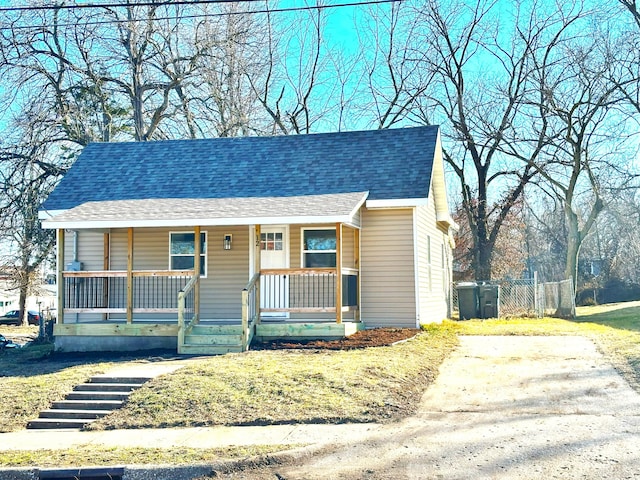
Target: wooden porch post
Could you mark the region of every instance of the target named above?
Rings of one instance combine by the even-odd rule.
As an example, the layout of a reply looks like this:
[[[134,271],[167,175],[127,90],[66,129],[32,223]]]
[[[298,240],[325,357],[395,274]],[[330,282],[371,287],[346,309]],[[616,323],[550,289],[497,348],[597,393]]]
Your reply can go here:
[[[255,253],[254,256],[254,273],[260,273],[261,269],[261,229],[260,225],[255,225],[255,240],[252,247]],[[255,295],[257,318],[256,323],[260,323],[261,319],[260,311],[261,295],[261,291],[260,278],[258,277],[256,284]]]
[[[133,311],[132,313],[133,305],[133,253],[134,255],[133,246],[133,241],[134,237],[133,228],[129,226],[128,231],[128,243],[127,266],[127,304],[126,309],[127,323],[131,325],[133,318]]]
[[[103,238],[103,270],[105,271],[109,270],[110,266],[110,233],[104,233]],[[109,280],[105,279],[103,286],[103,304],[104,308],[109,308]],[[108,314],[104,312],[103,316],[103,320],[108,320]]]
[[[357,307],[354,313],[354,317],[355,321],[360,322],[360,299],[361,297],[360,292],[361,275],[360,264],[360,228],[354,228],[354,266],[357,271],[356,283]]]
[[[65,259],[64,257],[65,245],[65,233],[64,229],[57,229],[57,275],[56,279],[57,285],[57,314],[56,323],[60,324],[64,323],[65,280],[63,276]]]
[[[197,279],[194,288],[194,317],[197,323],[200,317],[200,274],[201,276],[200,258],[202,249],[201,240],[201,227],[197,225],[194,229],[194,274]]]
[[[336,226],[336,302],[335,300],[336,308],[336,323],[342,323],[342,223],[337,223]]]

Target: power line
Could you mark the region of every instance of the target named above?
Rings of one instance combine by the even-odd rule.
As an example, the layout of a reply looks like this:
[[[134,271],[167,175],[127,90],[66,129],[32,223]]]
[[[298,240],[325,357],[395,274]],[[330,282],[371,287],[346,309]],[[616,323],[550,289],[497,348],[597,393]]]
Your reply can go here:
[[[404,0],[369,0],[362,2],[350,2],[337,4],[282,8],[238,11],[234,12],[227,12],[209,13],[163,17],[154,17],[153,20],[160,21],[167,20],[190,19],[212,17],[269,13],[276,13],[319,10],[347,7],[382,4],[402,2]],[[147,5],[160,6],[168,6],[180,4],[187,5],[221,3],[240,3],[236,0],[197,0],[193,1],[163,2],[162,3],[154,2],[136,3],[135,6]],[[83,26],[94,25],[117,24],[147,21],[149,19],[142,18],[140,19],[114,19],[90,21],[82,24]],[[0,31],[7,30],[43,29],[44,25],[17,25],[12,26],[1,26]],[[56,7],[11,7],[7,9],[0,8],[0,13],[7,11],[11,11],[11,8],[50,10]],[[78,22],[63,24],[58,23],[55,27],[69,27],[78,25]],[[92,8],[110,8],[103,5],[91,5]],[[111,4],[119,7],[132,6],[132,4]],[[246,3],[248,0],[240,0]]]
[[[94,8],[109,8],[126,7],[149,6],[185,5],[224,3],[254,2],[263,0],[177,0],[173,1],[149,1],[130,3],[124,3],[120,2],[116,3],[92,4],[56,5],[29,6],[11,7],[0,7],[0,12],[36,11],[59,10],[87,9]]]
[[[265,0],[158,0],[152,1],[104,3],[100,4],[93,3],[66,5],[20,6],[16,7],[0,7],[0,13],[5,12],[36,11],[67,10],[84,9],[130,7],[148,6],[152,7],[171,6],[184,6],[204,4],[244,3],[261,3]],[[288,7],[292,9],[305,8],[328,8],[341,5],[316,5],[318,6],[296,7]],[[359,2],[364,5],[371,3],[371,1]],[[287,10],[285,9],[275,9],[269,11]],[[372,2],[376,3],[382,2]]]

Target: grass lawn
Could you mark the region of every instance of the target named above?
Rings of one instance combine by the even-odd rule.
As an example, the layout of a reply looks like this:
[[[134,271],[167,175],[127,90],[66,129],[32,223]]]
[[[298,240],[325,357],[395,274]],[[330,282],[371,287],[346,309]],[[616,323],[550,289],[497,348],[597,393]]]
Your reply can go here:
[[[394,420],[413,413],[423,392],[435,377],[442,361],[457,344],[457,335],[584,335],[594,339],[601,350],[636,390],[640,392],[640,301],[626,304],[579,308],[576,321],[546,318],[540,319],[476,320],[459,322],[449,321],[429,327],[414,339],[392,346],[343,351],[315,350],[265,350],[190,360],[187,366],[175,372],[155,379],[133,394],[126,407],[91,425],[92,429],[133,428],[156,428],[180,426],[281,424],[286,423],[382,422]],[[20,429],[41,410],[93,374],[107,371],[118,363],[142,360],[130,357],[117,360],[100,358],[54,361],[55,357],[48,357],[49,346],[34,346],[0,355],[0,374],[3,386],[0,390],[0,432]],[[149,450],[139,449],[129,451],[109,449],[69,452],[61,456],[47,452],[0,452],[0,466],[52,465],[47,459],[49,454],[57,466],[82,464],[85,458],[92,458],[93,463],[145,463],[161,457]],[[222,451],[198,451],[188,453],[195,463],[198,454],[210,461],[250,454],[241,448]],[[163,452],[170,464],[172,455],[180,456],[180,449],[168,449]],[[116,460],[119,454],[131,459],[127,462]],[[271,446],[271,452],[287,446]],[[261,446],[253,454],[261,453]]]

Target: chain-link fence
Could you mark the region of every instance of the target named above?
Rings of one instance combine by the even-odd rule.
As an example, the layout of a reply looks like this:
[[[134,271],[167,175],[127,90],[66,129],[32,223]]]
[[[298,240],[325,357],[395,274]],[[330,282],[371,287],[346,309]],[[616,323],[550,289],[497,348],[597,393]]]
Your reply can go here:
[[[575,318],[575,299],[572,280],[557,282],[538,283],[536,274],[532,279],[509,279],[499,280],[483,283],[483,285],[499,285],[498,307],[499,317],[503,318],[514,317],[535,317],[540,318],[546,315],[567,318]],[[459,318],[458,285],[453,283],[451,290],[451,304],[450,309],[454,318]],[[479,303],[476,308],[480,317],[482,312],[482,307]]]
[[[573,318],[576,316],[575,293],[572,279],[568,279],[560,282],[549,282],[542,284],[540,290],[541,291],[539,303],[542,305],[543,315],[564,318]]]

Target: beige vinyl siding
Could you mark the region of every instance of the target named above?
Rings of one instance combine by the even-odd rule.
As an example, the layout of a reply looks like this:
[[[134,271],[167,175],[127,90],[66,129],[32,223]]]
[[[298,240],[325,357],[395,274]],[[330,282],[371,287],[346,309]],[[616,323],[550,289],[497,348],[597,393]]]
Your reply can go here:
[[[78,237],[77,241],[78,249],[78,259],[82,264],[82,269],[87,271],[96,270],[103,270],[103,259],[104,255],[103,238],[104,236],[102,232],[82,231],[77,232]],[[65,271],[68,264],[73,261],[74,257],[73,253],[74,243],[74,232],[65,231],[65,246],[64,259]]]
[[[367,327],[413,327],[417,326],[415,287],[415,277],[413,234],[413,208],[391,209],[364,210],[362,216],[361,249],[361,269],[362,273],[361,286],[361,318]]]
[[[214,227],[202,228],[200,232],[206,232],[207,236],[207,277],[201,279],[201,317],[202,321],[213,320],[239,320],[241,316],[241,293],[249,279],[249,227],[242,226]],[[134,270],[169,270],[169,232],[189,232],[194,230],[187,228],[134,228]],[[112,230],[111,239],[111,270],[125,270],[127,265],[127,229]],[[232,248],[228,251],[223,249],[223,238],[225,234],[233,234]]]
[[[447,232],[438,226],[436,220],[436,211],[433,200],[433,195],[430,195],[428,205],[416,207],[415,216],[417,241],[416,250],[418,269],[418,293],[419,307],[418,316],[420,324],[439,322],[448,316],[448,288],[449,278],[448,269],[450,263],[448,254],[450,250]],[[443,262],[443,251],[445,256]],[[430,246],[430,256],[428,250]]]

